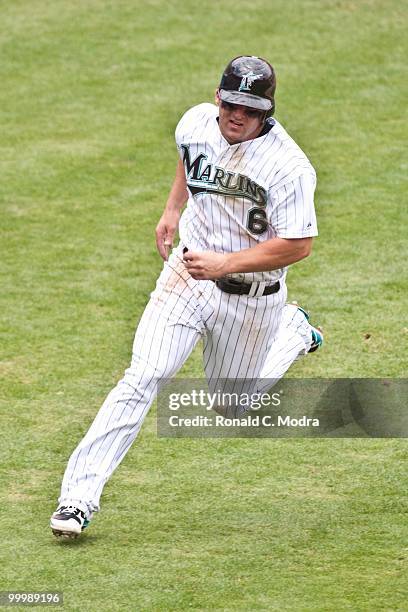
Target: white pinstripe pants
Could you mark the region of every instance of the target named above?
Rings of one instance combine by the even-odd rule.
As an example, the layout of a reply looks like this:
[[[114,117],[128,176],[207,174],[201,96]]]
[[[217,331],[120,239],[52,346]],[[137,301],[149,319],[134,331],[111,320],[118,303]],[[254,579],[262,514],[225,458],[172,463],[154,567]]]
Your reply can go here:
[[[208,379],[229,378],[252,379],[263,376],[280,378],[299,353],[308,349],[293,325],[273,342],[278,330],[286,297],[286,287],[284,283],[278,293],[259,298],[227,294],[219,290],[212,281],[196,281],[187,273],[182,260],[182,249],[180,245],[173,251],[160,276],[136,331],[131,364],[115,388],[110,392],[87,433],[70,458],[64,476],[59,500],[62,505],[77,505],[85,511],[98,510],[100,497],[104,484],[121,461],[134,440],[155,397],[160,379],[173,377],[183,364],[201,337],[204,343],[204,369]],[[292,309],[286,319],[294,319],[296,307]],[[289,339],[290,351],[285,350]]]

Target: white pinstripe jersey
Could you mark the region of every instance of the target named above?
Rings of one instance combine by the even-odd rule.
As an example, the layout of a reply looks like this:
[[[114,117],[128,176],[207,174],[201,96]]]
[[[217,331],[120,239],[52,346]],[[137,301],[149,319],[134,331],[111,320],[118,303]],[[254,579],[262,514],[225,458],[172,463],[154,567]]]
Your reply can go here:
[[[232,145],[222,136],[218,124],[218,106],[204,103],[187,110],[176,128],[176,142],[185,170],[189,195],[187,206],[180,219],[179,231],[181,241],[191,250],[201,251],[209,250],[221,253],[234,252],[253,247],[259,243],[275,237],[290,238],[312,237],[317,235],[317,226],[313,200],[316,183],[316,174],[307,157],[279,123],[275,120],[272,128],[266,134],[255,139]],[[230,276],[245,282],[264,281],[271,283],[282,277],[286,272],[286,268],[266,272],[235,274]]]

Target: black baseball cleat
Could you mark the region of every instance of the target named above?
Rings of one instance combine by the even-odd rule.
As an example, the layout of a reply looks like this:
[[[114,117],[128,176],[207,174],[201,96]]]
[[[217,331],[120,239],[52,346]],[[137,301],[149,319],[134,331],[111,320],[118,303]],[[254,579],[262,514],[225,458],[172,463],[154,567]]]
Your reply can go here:
[[[73,506],[61,506],[51,515],[50,526],[53,533],[56,537],[62,537],[68,539],[74,539],[78,537],[85,528],[89,525],[92,515],[88,519],[84,512],[78,508]]]

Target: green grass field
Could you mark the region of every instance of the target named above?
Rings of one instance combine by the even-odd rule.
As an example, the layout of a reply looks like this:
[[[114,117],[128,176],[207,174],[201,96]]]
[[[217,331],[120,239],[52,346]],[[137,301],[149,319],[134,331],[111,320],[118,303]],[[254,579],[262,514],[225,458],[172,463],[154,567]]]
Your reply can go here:
[[[1,345],[0,590],[64,591],[65,610],[232,610],[351,611],[407,610],[406,441],[397,439],[267,440],[157,440],[154,407],[146,420],[140,436],[104,491],[102,511],[83,538],[73,543],[56,542],[48,528],[66,461],[105,397],[128,363],[134,330],[162,264],[154,246],[154,228],[163,207],[175,168],[174,128],[183,111],[197,103],[210,100],[227,60],[244,52],[270,58],[278,73],[277,117],[308,155],[319,173],[316,201],[320,233],[311,258],[293,267],[288,278],[290,297],[304,304],[327,331],[324,350],[298,363],[289,374],[296,377],[404,377],[407,371],[406,194],[406,161],[403,144],[406,139],[406,13],[398,0],[338,0],[185,2],[80,0],[0,1],[1,234]],[[202,374],[200,350],[196,350],[181,372],[186,376]]]

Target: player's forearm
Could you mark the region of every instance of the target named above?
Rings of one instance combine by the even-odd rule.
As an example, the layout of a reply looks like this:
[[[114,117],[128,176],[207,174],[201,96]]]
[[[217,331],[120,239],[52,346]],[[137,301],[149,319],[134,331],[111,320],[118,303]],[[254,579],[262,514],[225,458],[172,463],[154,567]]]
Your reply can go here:
[[[255,247],[226,255],[225,274],[269,271],[282,268],[301,260],[310,254],[312,245],[312,238],[290,239],[275,238],[259,244]]]
[[[186,268],[193,278],[198,280],[215,279],[221,278],[228,274],[237,273],[257,272],[268,271],[285,267],[308,256],[311,251],[312,238],[296,239],[288,239],[274,238],[252,248],[238,252],[226,254],[218,253],[212,251],[196,252],[186,251],[183,256]]]
[[[165,208],[156,228],[156,242],[157,248],[161,256],[164,260],[168,259],[170,248],[172,247],[174,238],[179,222],[181,210],[188,197],[184,168],[180,159],[176,169],[176,173]]]
[[[165,208],[165,211],[172,212],[180,212],[188,198],[188,194],[183,164],[181,160],[179,160],[177,165],[176,172],[172,187],[169,194]]]

